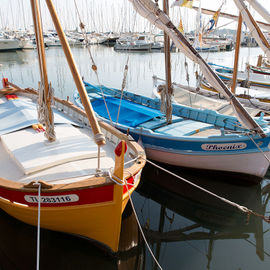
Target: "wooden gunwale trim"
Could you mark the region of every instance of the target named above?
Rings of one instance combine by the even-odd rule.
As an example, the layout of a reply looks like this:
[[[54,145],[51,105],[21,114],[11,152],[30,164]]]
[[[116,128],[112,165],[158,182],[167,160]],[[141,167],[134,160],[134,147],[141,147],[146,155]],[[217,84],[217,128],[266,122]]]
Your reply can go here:
[[[100,187],[114,184],[115,183],[108,178],[110,177],[95,177],[83,180],[76,182],[65,184],[47,184],[46,182],[37,179],[37,182],[41,181],[42,182],[48,185],[48,188],[42,188],[42,192],[61,192],[74,190],[78,190],[90,188],[96,188]],[[2,178],[0,178],[0,188],[6,188],[4,189],[14,190],[14,189],[21,192],[32,192],[37,190],[39,186],[28,187],[24,187],[27,186],[23,183],[14,182],[14,181]],[[131,168],[129,168],[129,174],[125,169],[124,175],[124,179],[128,180],[129,179],[136,176],[140,171],[142,169],[142,165],[138,166],[132,166],[137,168],[134,168],[133,172],[131,172]]]
[[[99,120],[99,125],[103,128],[111,133],[117,137],[121,140],[125,140],[128,147],[130,147],[138,158],[137,162],[127,169],[124,169],[124,178],[127,179],[137,174],[144,166],[146,162],[146,156],[143,148],[130,137],[122,133],[115,128],[104,122]],[[54,184],[49,188],[41,190],[42,192],[63,191],[76,190],[107,185],[114,184],[108,177],[93,177],[91,178],[67,184]],[[25,184],[2,178],[0,178],[0,187],[11,189],[24,192],[36,190],[39,187],[27,188],[25,186]],[[23,93],[37,95],[39,94],[36,90],[29,88],[23,89],[12,83],[8,82],[11,87],[9,88],[0,89],[0,94],[6,95],[5,94]],[[70,108],[85,117],[86,117],[86,113],[81,109],[69,101],[64,100],[54,97],[54,101],[62,104]],[[37,179],[37,181],[42,181],[42,179]],[[50,186],[50,184],[47,185]]]

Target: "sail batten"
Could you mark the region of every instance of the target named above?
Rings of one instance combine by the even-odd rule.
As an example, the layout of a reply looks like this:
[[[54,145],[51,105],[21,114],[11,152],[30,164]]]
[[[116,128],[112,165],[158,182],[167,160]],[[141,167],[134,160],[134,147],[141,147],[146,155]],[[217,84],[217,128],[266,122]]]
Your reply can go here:
[[[262,129],[252,117],[248,113],[243,107],[237,99],[230,91],[224,83],[211,68],[200,55],[191,45],[181,32],[176,28],[169,18],[163,11],[159,9],[158,5],[150,0],[129,0],[140,15],[144,17],[160,29],[166,32],[180,50],[195,63],[199,64],[203,74],[212,86],[216,88],[219,92],[223,94],[226,98],[232,105],[236,113],[237,118],[241,122],[243,126],[249,129],[253,130],[257,132],[264,138],[265,134]]]

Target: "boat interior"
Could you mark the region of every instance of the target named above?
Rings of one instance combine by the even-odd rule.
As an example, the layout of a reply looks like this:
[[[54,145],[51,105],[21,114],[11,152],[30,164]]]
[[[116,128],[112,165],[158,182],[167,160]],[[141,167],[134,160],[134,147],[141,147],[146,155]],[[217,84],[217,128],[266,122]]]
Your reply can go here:
[[[50,184],[63,184],[91,178],[97,175],[98,161],[98,147],[94,141],[91,129],[86,124],[88,120],[81,115],[72,110],[68,111],[66,107],[59,103],[55,102],[54,107],[54,117],[56,138],[56,142],[49,142],[44,136],[44,132],[39,128],[34,128],[37,123],[37,113],[36,104],[28,96],[21,96],[11,95],[12,97],[2,95],[0,98],[0,114],[1,118],[0,127],[0,165],[1,177],[26,184],[32,181],[41,180],[45,181]],[[114,167],[114,148],[121,139],[102,129],[107,142],[100,150],[100,168],[104,171],[108,171]],[[130,148],[125,156],[126,161],[131,159],[132,155]],[[68,116],[64,116],[63,112],[65,109]],[[78,119],[75,123],[72,119]]]
[[[193,108],[181,105],[174,106],[172,119],[172,123],[169,125],[166,124],[166,118],[165,114],[160,112],[160,101],[128,92],[124,92],[123,99],[119,99],[120,92],[116,90],[107,88],[106,86],[95,87],[87,85],[86,88],[93,107],[97,114],[103,118],[108,120],[112,119],[113,122],[126,126],[148,130],[162,135],[179,136],[196,136],[200,137],[215,136],[220,136],[224,130],[229,131],[233,133],[243,131],[240,127],[239,122],[233,117],[220,114],[212,110]],[[117,121],[119,104],[121,107],[118,120]],[[104,97],[106,100],[106,106],[104,102]],[[110,117],[108,114],[108,109],[110,113]],[[111,97],[113,93],[115,97]]]

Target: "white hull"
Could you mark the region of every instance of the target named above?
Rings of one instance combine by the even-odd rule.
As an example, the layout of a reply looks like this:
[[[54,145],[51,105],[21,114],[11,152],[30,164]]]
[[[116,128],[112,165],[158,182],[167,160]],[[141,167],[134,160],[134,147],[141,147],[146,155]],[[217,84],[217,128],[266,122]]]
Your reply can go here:
[[[129,44],[122,44],[116,43],[114,47],[115,50],[136,50],[140,51],[141,50],[151,50],[151,45],[150,43],[146,44],[137,44],[133,45]]]
[[[15,50],[22,49],[22,46],[20,41],[15,39],[0,39],[0,51],[4,51]]]
[[[268,166],[268,161],[262,153],[255,153],[236,155],[238,154],[232,155],[212,156],[204,155],[206,156],[198,155],[186,155],[165,151],[147,148],[146,149],[146,154],[148,158],[159,162],[166,163],[172,165],[184,167],[201,169],[218,171],[222,171],[234,173],[240,173],[249,175],[253,175],[261,178],[265,176]],[[264,154],[270,159],[270,152]]]

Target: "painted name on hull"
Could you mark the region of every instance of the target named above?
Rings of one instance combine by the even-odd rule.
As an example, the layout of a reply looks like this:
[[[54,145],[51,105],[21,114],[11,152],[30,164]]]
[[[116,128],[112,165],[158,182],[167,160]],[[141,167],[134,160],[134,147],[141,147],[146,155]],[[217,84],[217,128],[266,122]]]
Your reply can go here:
[[[202,144],[201,147],[203,150],[212,151],[225,151],[238,150],[245,149],[247,147],[246,143],[230,143],[226,144]]]

